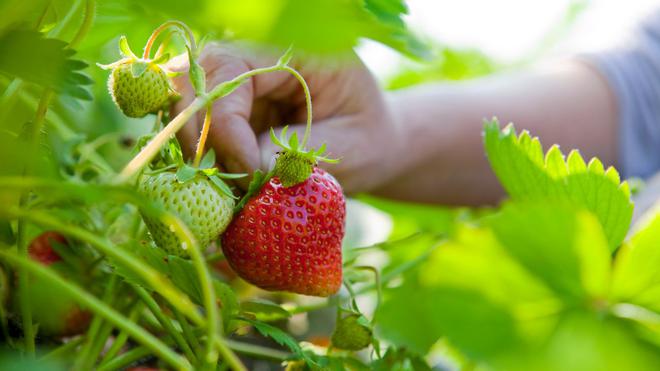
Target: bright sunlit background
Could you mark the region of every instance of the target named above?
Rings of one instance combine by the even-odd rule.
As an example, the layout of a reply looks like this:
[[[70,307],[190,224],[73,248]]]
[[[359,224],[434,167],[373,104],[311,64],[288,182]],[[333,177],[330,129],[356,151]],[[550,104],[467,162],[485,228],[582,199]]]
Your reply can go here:
[[[499,63],[508,64],[517,63],[523,60],[551,55],[563,55],[576,52],[591,51],[608,47],[620,42],[626,34],[641,18],[655,7],[660,7],[659,0],[464,0],[409,0],[409,24],[421,37],[449,47],[473,48],[482,52]],[[379,78],[384,79],[394,73],[402,63],[409,63],[394,51],[373,42],[365,42],[358,51],[367,64]],[[571,9],[576,12],[576,20],[565,27],[557,26],[567,22]],[[541,50],[540,45],[549,46]]]

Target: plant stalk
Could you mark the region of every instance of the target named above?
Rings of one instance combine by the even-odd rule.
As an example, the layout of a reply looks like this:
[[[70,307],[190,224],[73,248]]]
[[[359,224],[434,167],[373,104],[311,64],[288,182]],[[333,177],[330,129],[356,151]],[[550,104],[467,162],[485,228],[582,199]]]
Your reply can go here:
[[[69,282],[48,268],[30,260],[5,250],[0,250],[0,258],[14,265],[24,268],[32,274],[42,279],[50,282],[69,294],[75,300],[110,322],[120,329],[124,330],[136,340],[162,359],[175,369],[186,370],[192,370],[192,367],[186,359],[169,349],[169,347],[140,326],[130,321],[121,314],[103,302],[76,285]]]

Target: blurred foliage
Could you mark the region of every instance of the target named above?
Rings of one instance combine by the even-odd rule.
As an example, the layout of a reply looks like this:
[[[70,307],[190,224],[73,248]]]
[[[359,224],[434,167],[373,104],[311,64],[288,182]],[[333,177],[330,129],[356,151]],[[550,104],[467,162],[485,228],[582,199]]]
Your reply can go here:
[[[622,244],[630,219],[630,196],[613,172],[575,160],[566,162],[558,149],[544,155],[539,142],[491,127],[486,148],[494,169],[513,200],[501,210],[467,210],[393,202],[365,196],[362,200],[390,215],[394,228],[387,241],[364,249],[382,252],[383,301],[376,314],[376,329],[386,350],[371,366],[376,369],[428,370],[426,362],[445,357],[467,369],[540,370],[652,370],[660,363],[660,265],[660,218],[651,219]],[[243,38],[278,47],[294,46],[312,53],[346,53],[363,38],[371,38],[414,57],[428,57],[429,49],[408,31],[402,19],[407,11],[403,0],[229,0],[184,2],[177,0],[101,0],[91,32],[75,52],[64,48],[81,24],[83,0],[0,0],[0,45],[5,52],[0,58],[0,174],[21,175],[25,159],[39,157],[38,176],[64,179],[81,187],[51,190],[36,205],[62,220],[108,236],[128,251],[137,250],[139,241],[127,241],[125,230],[135,222],[124,220],[136,211],[86,185],[85,181],[104,182],[103,176],[126,163],[136,138],[150,130],[154,118],[125,120],[111,103],[105,84],[107,72],[80,63],[110,62],[117,58],[116,37],[125,34],[135,50],[146,41],[152,29],[171,17],[188,22],[198,34],[213,33],[216,37]],[[227,284],[216,280],[214,288],[222,303],[221,314],[227,332],[249,324],[303,358],[312,357],[321,364],[352,362],[366,368],[359,360],[316,354],[267,321],[286,319],[290,313],[274,302],[259,300],[245,301]],[[386,86],[392,90],[430,81],[454,81],[487,75],[505,67],[476,50],[444,46],[435,48],[436,58],[425,64],[407,65]],[[164,255],[154,249],[140,249],[139,258],[170,279],[198,305],[203,299],[191,262]],[[47,129],[37,153],[25,153],[21,133],[30,128],[44,86],[59,93],[46,116]],[[58,370],[57,366],[32,365],[29,360],[0,356],[1,369]],[[568,27],[584,8],[586,1],[575,1],[557,30]],[[138,275],[113,262],[103,269],[113,268],[130,283],[145,284]],[[18,192],[0,193],[0,201],[8,206],[18,203]],[[2,241],[14,242],[11,225],[1,224]],[[62,201],[66,196],[87,198],[87,204]],[[85,101],[88,80],[91,76],[93,102]],[[554,30],[543,44],[552,44],[562,33]],[[354,271],[346,276],[364,284]],[[363,250],[347,250],[347,254],[358,256]]]
[[[416,66],[402,67],[400,71],[393,76],[388,78],[384,86],[390,90],[400,89],[432,81],[459,81],[489,75],[503,68],[480,51],[476,50],[443,47],[433,53],[436,57],[426,63]]]

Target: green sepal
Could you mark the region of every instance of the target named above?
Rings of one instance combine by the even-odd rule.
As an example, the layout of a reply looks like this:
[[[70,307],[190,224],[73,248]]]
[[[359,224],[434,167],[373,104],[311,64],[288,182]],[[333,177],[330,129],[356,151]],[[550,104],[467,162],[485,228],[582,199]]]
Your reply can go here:
[[[196,96],[201,96],[206,94],[206,77],[204,69],[202,68],[196,60],[196,58],[193,54],[188,46],[186,46],[189,59],[189,76],[191,84],[195,90]]]
[[[292,44],[278,60],[277,63],[278,66],[286,66],[291,60],[293,56],[293,47]]]
[[[318,149],[305,150],[300,143],[296,132],[287,137],[288,126],[284,126],[278,139],[272,127],[270,130],[270,137],[272,142],[283,149],[277,158],[274,173],[281,181],[285,187],[289,187],[306,180],[311,174],[315,165],[320,161],[330,163],[338,163],[339,159],[333,159],[323,156],[327,148],[324,142]]]
[[[148,63],[146,62],[140,61],[136,61],[131,64],[131,74],[133,78],[138,78],[146,71],[148,67]]]
[[[245,205],[252,197],[258,193],[265,183],[266,184],[272,177],[274,172],[265,173],[258,169],[252,174],[252,179],[248,186],[248,190],[247,191],[236,205],[234,208],[234,213],[240,212]]]
[[[213,149],[210,149],[204,156],[201,161],[198,168],[205,169],[213,168],[215,164],[216,160],[216,158],[215,153]]]
[[[170,55],[169,53],[165,53],[150,61],[150,63],[157,64],[163,64],[169,61],[170,57]]]
[[[119,50],[122,56],[126,58],[134,59],[138,59],[138,58],[131,50],[126,37],[122,35],[119,40]]]
[[[179,183],[184,183],[189,181],[193,179],[199,170],[189,165],[184,165],[178,169],[176,173],[176,177]]]
[[[220,177],[216,176],[208,176],[208,178],[217,188],[228,196],[234,199],[238,199],[238,197],[234,195],[232,191],[229,187]]]

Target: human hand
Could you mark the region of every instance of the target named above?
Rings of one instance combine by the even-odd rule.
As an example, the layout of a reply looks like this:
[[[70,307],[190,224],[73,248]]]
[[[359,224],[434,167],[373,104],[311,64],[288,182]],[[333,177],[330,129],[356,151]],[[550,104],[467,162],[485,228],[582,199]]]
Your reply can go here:
[[[290,65],[298,70],[307,81],[313,101],[314,124],[308,148],[317,148],[325,142],[328,148],[327,156],[342,160],[337,164],[322,164],[340,181],[346,192],[358,192],[372,189],[393,176],[400,138],[397,125],[374,78],[357,57],[352,54],[340,61],[300,59],[294,58]],[[277,136],[284,125],[289,125],[289,132],[295,131],[302,138],[306,116],[305,98],[299,82],[286,72],[276,72],[256,76],[228,96],[213,104],[212,124],[207,143],[216,152],[219,165],[227,171],[235,173],[251,173],[258,168],[267,169],[279,148],[270,142],[269,129],[274,126]],[[277,57],[242,45],[212,43],[205,48],[200,57],[200,63],[206,71],[208,88],[255,68],[270,66],[276,63]],[[190,121],[178,134],[184,153],[191,158],[194,154],[203,121],[203,112]],[[194,93],[186,74],[175,78],[175,88],[183,97],[174,107],[175,112],[182,110],[194,99]],[[187,56],[178,56],[170,62],[169,68],[175,71],[187,71]],[[244,179],[237,183],[246,189],[248,180]]]

